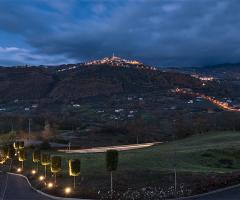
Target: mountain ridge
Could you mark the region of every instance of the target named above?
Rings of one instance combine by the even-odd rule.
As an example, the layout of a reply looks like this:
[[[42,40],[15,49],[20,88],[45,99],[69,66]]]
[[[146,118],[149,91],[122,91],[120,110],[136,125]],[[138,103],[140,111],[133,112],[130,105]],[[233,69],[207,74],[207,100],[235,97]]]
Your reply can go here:
[[[177,87],[184,88],[188,88],[207,93],[211,91],[212,95],[231,90],[220,83],[213,80],[206,85],[202,80],[185,73],[167,71],[144,65],[143,63],[134,60],[132,61],[114,56],[112,57],[108,57],[98,60],[90,61],[86,63],[70,64],[58,65],[53,67],[45,66],[6,67],[0,68],[0,93],[1,97],[0,102],[7,101],[14,101],[15,99],[34,100],[41,100],[55,102],[67,102],[76,101],[84,98],[100,96],[110,96],[116,94],[124,94],[167,91]]]

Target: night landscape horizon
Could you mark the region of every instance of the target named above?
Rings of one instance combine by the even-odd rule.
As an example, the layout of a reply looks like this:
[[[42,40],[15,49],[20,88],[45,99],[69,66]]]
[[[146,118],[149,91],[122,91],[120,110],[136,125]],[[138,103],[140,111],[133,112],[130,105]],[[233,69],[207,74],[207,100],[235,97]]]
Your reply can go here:
[[[114,1],[108,0],[0,0],[0,166],[0,200],[43,200],[58,199],[71,200],[75,199],[124,200],[175,200],[179,199],[200,200],[238,200],[240,193],[240,92],[240,40],[238,35],[240,30],[240,3],[236,0],[227,1],[223,0],[118,0]]]

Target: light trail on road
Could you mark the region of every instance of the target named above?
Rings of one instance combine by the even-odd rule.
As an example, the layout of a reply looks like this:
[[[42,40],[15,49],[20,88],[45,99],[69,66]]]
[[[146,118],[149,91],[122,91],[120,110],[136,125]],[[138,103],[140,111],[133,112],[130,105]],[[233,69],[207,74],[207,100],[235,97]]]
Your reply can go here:
[[[108,150],[112,150],[112,149],[120,151],[132,150],[137,149],[145,148],[150,147],[157,144],[161,144],[161,142],[156,142],[152,143],[148,143],[138,144],[124,145],[116,146],[100,147],[84,149],[68,150],[59,150],[57,151],[68,153],[99,153],[106,152]]]
[[[240,109],[235,108],[231,106],[226,102],[222,102],[210,96],[208,96],[204,94],[199,93],[195,93],[191,91],[185,90],[187,89],[178,88],[174,91],[177,93],[182,94],[189,95],[197,97],[201,97],[201,98],[206,100],[212,103],[218,107],[224,110],[234,112],[240,112]]]

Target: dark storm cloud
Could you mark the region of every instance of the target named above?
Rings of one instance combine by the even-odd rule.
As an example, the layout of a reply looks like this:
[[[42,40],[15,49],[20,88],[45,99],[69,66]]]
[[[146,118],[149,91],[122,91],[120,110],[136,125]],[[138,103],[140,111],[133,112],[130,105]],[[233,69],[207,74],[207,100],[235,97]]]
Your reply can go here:
[[[23,1],[23,4],[18,5],[12,1],[2,1],[0,8],[0,29],[5,32],[14,33],[21,36],[24,40],[33,50],[28,50],[28,54],[34,58],[36,62],[41,62],[40,58],[45,56],[45,62],[55,62],[59,57],[78,61],[89,59],[98,58],[110,55],[114,52],[116,55],[128,58],[135,58],[147,63],[160,66],[162,65],[181,66],[204,65],[214,64],[226,62],[240,62],[240,39],[239,35],[240,27],[240,2],[237,0],[203,0],[199,1],[191,0],[154,0],[138,1],[134,0],[114,2],[110,1],[54,1]],[[25,54],[24,62],[28,61]]]

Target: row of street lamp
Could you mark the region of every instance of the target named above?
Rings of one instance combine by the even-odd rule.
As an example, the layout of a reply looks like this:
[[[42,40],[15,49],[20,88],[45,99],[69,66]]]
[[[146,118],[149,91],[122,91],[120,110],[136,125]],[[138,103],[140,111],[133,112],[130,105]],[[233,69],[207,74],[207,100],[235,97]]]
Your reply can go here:
[[[64,192],[67,196],[68,195],[72,192],[72,188],[70,187],[66,187],[64,188]],[[44,184],[46,185],[48,189],[52,189],[54,186],[55,185],[51,182],[46,183]],[[45,178],[43,175],[40,175],[38,178],[39,181],[42,182],[46,179]],[[31,174],[34,175],[38,174],[37,173],[37,172],[34,168],[32,171],[31,169]],[[24,170],[23,169],[19,167],[16,171],[18,172],[16,173],[20,173]]]

